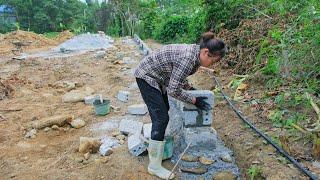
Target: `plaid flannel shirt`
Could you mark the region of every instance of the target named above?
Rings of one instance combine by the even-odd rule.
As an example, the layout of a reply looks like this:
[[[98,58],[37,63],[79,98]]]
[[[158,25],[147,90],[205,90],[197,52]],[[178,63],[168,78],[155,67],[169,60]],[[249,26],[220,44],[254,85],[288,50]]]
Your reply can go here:
[[[140,63],[134,73],[135,78],[140,78],[146,81],[148,84],[157,89],[161,92],[163,92],[163,87],[165,87],[169,95],[180,100],[188,103],[192,103],[192,96],[182,89],[189,90],[191,87],[186,80],[187,76],[194,74],[200,66],[199,54],[200,52],[200,46],[194,44],[190,45],[184,44],[174,44],[170,45],[167,45],[145,57]]]

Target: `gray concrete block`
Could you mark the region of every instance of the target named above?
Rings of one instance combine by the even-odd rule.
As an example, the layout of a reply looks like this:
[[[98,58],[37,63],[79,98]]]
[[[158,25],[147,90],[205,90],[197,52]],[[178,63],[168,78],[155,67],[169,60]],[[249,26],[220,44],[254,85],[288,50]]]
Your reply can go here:
[[[184,140],[186,144],[187,144],[191,143],[190,147],[196,146],[198,147],[215,148],[217,139],[217,132],[211,127],[191,127],[189,128],[184,128]]]
[[[117,99],[123,102],[128,102],[130,94],[130,92],[128,91],[124,91],[120,90],[117,95]]]
[[[130,134],[138,134],[140,135],[142,130],[143,124],[144,123],[136,121],[129,119],[122,119],[120,122],[119,129],[121,133],[122,131],[122,133],[127,135]]]
[[[100,96],[103,96],[98,94],[97,95],[93,95],[84,97],[84,100],[85,104],[89,105],[93,105],[93,103],[96,99],[100,99]]]
[[[133,104],[135,105],[128,106],[128,111],[130,114],[137,115],[142,115],[146,114],[148,110],[147,111],[147,106],[144,104]]]
[[[212,122],[212,115],[213,111],[212,110],[208,111],[201,111],[196,108],[196,106],[188,103],[180,102],[180,106],[183,116],[184,125],[187,127],[196,127],[207,126],[211,126]],[[214,104],[214,95],[212,91],[206,90],[193,90],[191,91],[186,91],[190,94],[195,97],[205,97],[209,98],[204,101],[208,102],[212,108]],[[194,119],[196,113],[197,117],[195,118]]]
[[[128,146],[129,152],[135,156],[139,156],[140,155],[147,150],[148,145],[139,137],[142,135],[138,134],[134,134],[130,136],[129,135],[128,142]]]
[[[182,136],[183,128],[182,113],[179,107],[180,101],[170,96],[168,96],[169,103],[170,107],[169,114],[169,121],[168,126],[167,126],[165,135],[168,136],[175,136],[175,138],[180,137]]]
[[[184,111],[182,114],[182,116],[185,128],[186,127],[197,126],[197,124],[201,124],[198,126],[201,126],[202,122],[202,121],[199,123],[197,123],[197,118],[199,115],[198,111],[196,110],[192,111]]]
[[[148,139],[152,138],[151,137],[152,123],[147,123],[149,124],[144,124],[143,127],[143,132],[144,138]]]

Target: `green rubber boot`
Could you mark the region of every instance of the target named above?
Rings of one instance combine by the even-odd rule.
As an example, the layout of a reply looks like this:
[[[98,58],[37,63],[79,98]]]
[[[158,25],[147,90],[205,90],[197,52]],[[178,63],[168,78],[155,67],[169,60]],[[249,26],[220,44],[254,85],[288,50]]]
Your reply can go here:
[[[165,142],[163,141],[150,140],[149,142],[149,146],[148,150],[149,158],[148,172],[152,175],[154,175],[162,179],[172,179],[174,178],[174,174],[170,171],[162,167],[162,159],[163,155],[164,147]],[[170,177],[170,173],[171,175]]]

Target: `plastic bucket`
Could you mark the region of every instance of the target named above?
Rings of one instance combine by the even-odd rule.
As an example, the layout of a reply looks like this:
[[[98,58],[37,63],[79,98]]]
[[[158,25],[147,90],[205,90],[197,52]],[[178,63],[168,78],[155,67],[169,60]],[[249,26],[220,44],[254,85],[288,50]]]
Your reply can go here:
[[[94,99],[93,105],[95,110],[95,114],[98,115],[103,116],[109,113],[110,111],[110,100],[104,99],[102,104],[100,100],[101,99],[96,99],[95,101]]]
[[[173,136],[166,136],[165,139],[165,143],[164,147],[163,158],[162,158],[163,160],[171,158],[173,154],[174,143],[174,139]]]

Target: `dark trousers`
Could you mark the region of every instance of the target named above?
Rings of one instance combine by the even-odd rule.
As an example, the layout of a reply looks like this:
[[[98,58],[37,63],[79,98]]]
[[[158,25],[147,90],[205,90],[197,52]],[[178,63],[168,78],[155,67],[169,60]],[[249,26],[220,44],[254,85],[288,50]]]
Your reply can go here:
[[[152,140],[163,141],[164,139],[165,131],[169,121],[169,117],[168,113],[169,109],[168,97],[166,93],[161,92],[155,88],[151,86],[145,81],[143,79],[137,78],[136,79],[137,83],[141,93],[143,99],[148,108],[152,123],[151,138]]]

